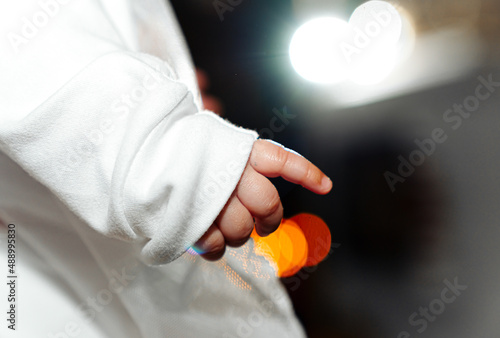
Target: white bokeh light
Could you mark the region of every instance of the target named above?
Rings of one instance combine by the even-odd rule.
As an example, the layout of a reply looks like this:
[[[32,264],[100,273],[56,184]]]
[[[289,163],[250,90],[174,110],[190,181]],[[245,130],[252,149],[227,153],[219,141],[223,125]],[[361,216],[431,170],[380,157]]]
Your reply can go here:
[[[375,0],[364,3],[356,8],[349,19],[349,23],[353,29],[358,29],[369,39],[372,44],[375,43],[380,46],[388,46],[397,44],[401,36],[402,28],[402,19],[401,15],[395,7],[388,2]]]
[[[374,53],[366,58],[355,67],[352,68],[349,75],[349,80],[359,85],[372,85],[380,83],[390,75],[395,68],[400,54],[398,49],[394,46],[385,49],[383,53]]]
[[[309,21],[300,27],[293,36],[290,48],[290,57],[294,68],[301,76],[308,80],[319,83],[328,84],[350,81],[360,85],[374,85],[382,82],[391,74],[406,53],[401,52],[406,49],[407,35],[403,24],[408,22],[394,6],[384,1],[367,1],[356,9],[348,22],[335,18],[320,18]]]
[[[344,56],[338,47],[340,43],[346,39],[349,32],[349,24],[345,21],[335,18],[327,17],[312,20],[304,24],[295,32],[290,45],[290,58],[294,68],[301,76],[310,81],[321,83],[336,83],[344,81],[348,76],[347,62]]]
[[[349,79],[353,82],[360,85],[372,85],[380,83],[390,75],[395,68],[399,60],[400,50],[399,44],[402,36],[402,18],[400,13],[389,3],[382,1],[369,1],[356,8],[349,21],[350,26],[354,33],[354,45],[357,49],[355,66],[351,68]]]

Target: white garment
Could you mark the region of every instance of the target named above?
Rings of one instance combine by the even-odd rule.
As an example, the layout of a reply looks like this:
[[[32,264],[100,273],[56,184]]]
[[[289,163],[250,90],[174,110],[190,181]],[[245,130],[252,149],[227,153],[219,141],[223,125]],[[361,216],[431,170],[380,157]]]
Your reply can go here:
[[[192,66],[170,5],[160,0],[41,0],[3,1],[0,5],[0,219],[16,225],[18,290],[16,333],[8,330],[2,315],[0,336],[36,337],[300,337],[304,334],[294,315],[289,299],[265,260],[254,254],[251,241],[240,249],[229,249],[222,261],[211,263],[184,252],[208,229],[232,193],[246,164],[256,133],[236,127],[203,109]],[[7,267],[5,245],[1,245],[0,264],[2,271]],[[2,281],[0,291],[5,296],[8,290]]]

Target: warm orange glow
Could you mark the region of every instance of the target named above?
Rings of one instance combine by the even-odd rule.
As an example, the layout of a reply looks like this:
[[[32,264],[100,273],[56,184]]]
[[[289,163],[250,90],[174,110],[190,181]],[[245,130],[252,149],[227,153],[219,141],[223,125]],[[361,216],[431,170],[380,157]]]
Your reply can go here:
[[[251,236],[254,238],[255,244],[255,253],[264,257],[268,260],[270,264],[274,267],[276,271],[279,271],[278,263],[281,255],[281,251],[280,242],[278,235],[278,230],[266,237],[262,237],[258,236],[254,229]]]
[[[251,236],[254,240],[256,253],[266,258],[275,269],[276,273],[279,277],[290,277],[299,271],[302,267],[316,265],[325,258],[330,250],[331,242],[331,237],[329,229],[325,223],[319,217],[309,214],[300,214],[288,219],[283,219],[277,230],[272,234],[266,237],[260,237],[254,229]]]
[[[305,264],[307,257],[307,243],[304,235],[298,225],[288,219],[283,219],[280,225],[276,231],[267,237],[260,237],[254,230],[251,236],[254,240],[255,244],[255,252],[260,255],[266,258],[275,269],[277,276],[282,277],[287,277],[291,276],[300,270]]]
[[[311,266],[316,265],[322,261],[329,254],[331,247],[331,234],[329,229],[325,222],[320,217],[310,214],[303,213],[295,216],[290,219],[299,225],[303,232],[307,241],[308,247],[308,257],[305,266]]]
[[[289,242],[288,247],[283,247],[284,240],[281,240],[282,246],[282,257],[278,265],[280,268],[279,277],[288,277],[292,276],[300,270],[306,263],[308,255],[308,244],[305,235],[299,226],[294,222],[289,219],[283,222],[281,226],[281,230],[279,234],[280,238],[283,237],[287,238]],[[284,257],[286,260],[282,261]]]

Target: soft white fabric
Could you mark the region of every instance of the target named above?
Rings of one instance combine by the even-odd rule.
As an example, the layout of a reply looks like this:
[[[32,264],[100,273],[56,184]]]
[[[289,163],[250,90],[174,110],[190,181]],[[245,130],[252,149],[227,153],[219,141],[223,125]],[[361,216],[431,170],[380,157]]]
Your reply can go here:
[[[256,133],[235,126],[203,109],[191,62],[170,6],[159,0],[124,1],[110,0],[25,0],[17,2],[2,0],[0,4],[0,146],[0,220],[16,224],[19,285],[17,337],[303,337],[303,331],[294,316],[289,299],[267,262],[253,252],[252,242],[239,249],[230,249],[221,261],[212,264],[185,252],[210,226],[233,191],[247,162]],[[2,244],[0,266],[6,267],[5,248]],[[1,324],[0,334],[14,334]],[[6,286],[2,283],[0,293],[7,294]]]

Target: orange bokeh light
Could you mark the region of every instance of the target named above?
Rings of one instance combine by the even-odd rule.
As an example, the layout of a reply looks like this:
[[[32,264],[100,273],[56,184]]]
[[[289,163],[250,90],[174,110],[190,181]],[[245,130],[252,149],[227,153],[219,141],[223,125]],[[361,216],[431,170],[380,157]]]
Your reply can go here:
[[[331,233],[326,223],[319,217],[311,214],[302,213],[295,216],[290,219],[298,224],[302,230],[304,234],[309,247],[307,260],[304,266],[311,266],[316,265],[326,258],[331,248]]]
[[[331,241],[331,235],[328,228],[321,218],[310,214],[300,214],[288,219],[283,219],[280,225],[276,231],[267,237],[260,237],[254,229],[251,236],[254,240],[256,253],[266,258],[275,269],[276,273],[279,277],[290,277],[299,271],[302,267],[307,266],[316,265],[326,257],[330,249]]]
[[[282,247],[282,255],[278,266],[280,267],[279,276],[282,277],[290,277],[299,271],[306,263],[308,255],[308,244],[305,236],[300,227],[294,222],[288,219],[283,222],[281,226],[281,230],[279,234],[280,238],[283,237],[288,239],[289,243],[288,247]],[[280,243],[285,243],[282,239]]]

